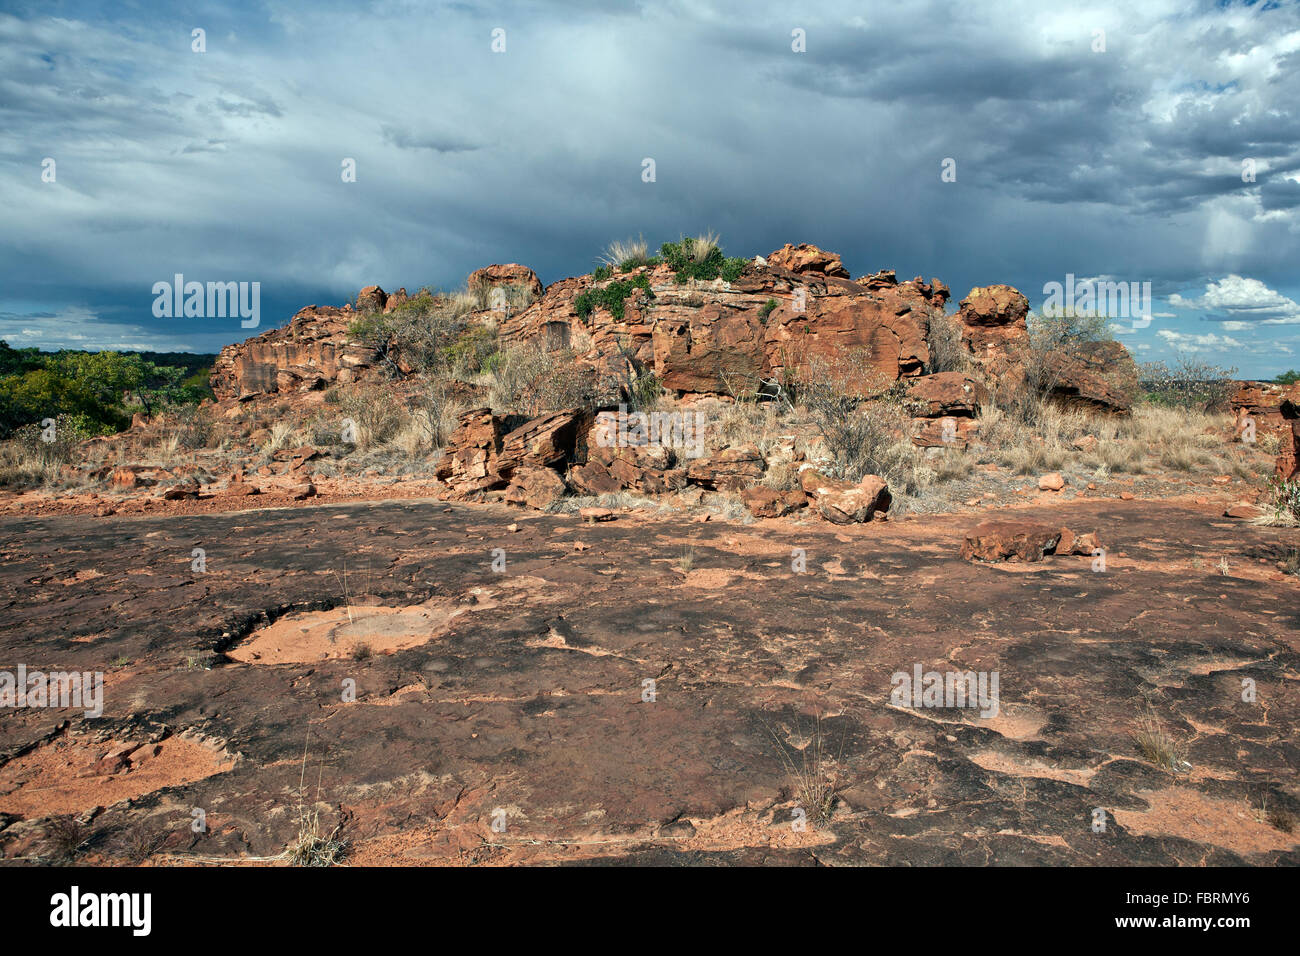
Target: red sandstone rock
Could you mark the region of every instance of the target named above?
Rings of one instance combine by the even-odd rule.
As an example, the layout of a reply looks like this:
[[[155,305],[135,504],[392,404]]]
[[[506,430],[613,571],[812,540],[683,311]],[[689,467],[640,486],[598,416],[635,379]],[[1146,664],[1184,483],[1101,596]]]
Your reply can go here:
[[[738,490],[751,484],[761,477],[766,467],[764,459],[756,446],[749,444],[739,447],[725,449],[710,457],[691,461],[686,468],[688,482],[710,489]]]
[[[832,480],[813,468],[804,468],[800,473],[801,486],[820,516],[837,525],[869,521],[877,514],[887,512],[891,499],[886,482],[877,476],[871,475],[865,476],[859,484]]]
[[[380,286],[373,285],[361,288],[356,300],[358,311],[382,312],[387,304],[388,297]]]
[[[319,308],[313,305],[300,310],[287,325],[222,349],[214,364],[210,383],[219,402],[282,391],[311,390],[336,381],[360,381],[369,377],[375,357],[374,349],[349,341],[348,329],[356,313],[334,308]]]
[[[973,417],[979,414],[980,407],[989,401],[989,393],[983,384],[973,377],[960,372],[945,372],[916,377],[908,382],[907,395],[911,402],[915,404],[915,414],[921,417],[934,418],[953,416]]]
[[[743,489],[740,493],[741,499],[753,515],[760,518],[773,518],[780,517],[807,506],[808,500],[805,494],[798,490],[781,490],[758,485]]]
[[[200,485],[197,479],[189,477],[180,480],[163,491],[162,496],[165,500],[180,500],[197,498],[200,490]]]
[[[796,246],[787,244],[767,256],[766,260],[769,267],[786,269],[795,274],[814,273],[848,279],[850,274],[844,267],[839,257],[833,253],[827,252],[814,245],[803,243]]]
[[[979,425],[977,420],[971,418],[950,416],[942,418],[915,418],[912,423],[911,442],[920,447],[943,447],[959,449],[965,449],[978,433]]]
[[[505,492],[504,500],[509,503],[522,505],[539,510],[544,509],[567,492],[564,481],[556,471],[546,467],[528,464],[517,467]]]
[[[517,263],[490,265],[475,271],[468,277],[467,284],[471,289],[481,285],[495,287],[499,285],[518,284],[524,286],[535,296],[541,295],[543,291],[542,283],[532,269]]]
[[[967,534],[962,550],[962,556],[965,560],[992,562],[1007,560],[1033,562],[1042,560],[1043,556],[1054,551],[1061,539],[1061,530],[1030,521],[1018,520],[989,520],[978,525]]]

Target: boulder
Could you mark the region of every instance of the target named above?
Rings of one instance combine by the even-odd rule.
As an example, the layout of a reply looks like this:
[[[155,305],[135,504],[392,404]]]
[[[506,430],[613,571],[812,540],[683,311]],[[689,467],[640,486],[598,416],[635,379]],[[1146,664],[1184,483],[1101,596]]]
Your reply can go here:
[[[405,288],[399,288],[395,293],[388,295],[382,311],[386,314],[394,311],[409,300],[407,293]]]
[[[800,471],[801,487],[821,517],[835,524],[846,524],[864,522],[887,512],[891,499],[886,482],[877,476],[867,475],[857,484],[830,479],[815,468],[807,467]]]
[[[110,483],[114,490],[123,491],[131,490],[141,486],[143,481],[134,469],[127,467],[122,467],[114,470],[110,477]]]
[[[787,244],[766,257],[766,262],[769,267],[784,269],[797,274],[812,273],[848,279],[850,274],[836,254],[825,251],[814,245],[802,243],[797,245]]]
[[[948,416],[943,418],[918,418],[912,420],[911,439],[913,444],[923,448],[938,447],[965,449],[978,433],[979,422],[973,418]]]
[[[1137,368],[1125,346],[1116,341],[1075,343],[1068,351],[1052,352],[1044,358],[1044,370],[1051,383],[1050,394],[1057,403],[1104,413],[1128,413],[1138,390]]]
[[[1101,547],[1097,533],[1093,532],[1077,535],[1068,528],[1061,528],[1060,537],[1053,553],[1060,554],[1091,555]]]
[[[1044,491],[1051,491],[1056,492],[1064,489],[1066,482],[1062,475],[1058,472],[1053,472],[1040,476],[1038,483],[1038,489]]]
[[[356,306],[358,311],[365,312],[382,312],[387,304],[388,296],[381,287],[375,285],[362,288],[356,297]]]
[[[534,297],[542,295],[543,286],[540,280],[532,269],[517,263],[493,264],[472,272],[468,278],[467,284],[470,289],[482,286],[492,288],[503,285],[523,285]]]
[[[978,379],[961,372],[943,372],[917,377],[908,381],[906,393],[917,417],[934,418],[953,416],[973,417],[978,415],[981,407],[988,403],[990,397],[987,389]]]
[[[195,477],[188,477],[180,480],[165,489],[162,493],[163,500],[182,500],[198,498],[200,490],[200,483]]]
[[[986,562],[1015,561],[1036,562],[1055,550],[1061,538],[1061,529],[1026,520],[1006,519],[983,521],[968,533],[963,544],[961,555],[965,560]]]
[[[566,493],[566,487],[564,481],[557,472],[547,467],[528,464],[516,468],[505,491],[504,500],[508,503],[521,505],[538,510],[542,510]]]
[[[773,518],[780,517],[807,506],[808,502],[806,494],[799,490],[782,490],[759,485],[755,485],[742,490],[740,494],[742,501],[754,516],[760,518]]]
[[[725,449],[710,457],[691,461],[685,469],[688,482],[713,490],[739,490],[752,484],[762,476],[766,466],[763,456],[755,445],[749,444],[739,447]]]

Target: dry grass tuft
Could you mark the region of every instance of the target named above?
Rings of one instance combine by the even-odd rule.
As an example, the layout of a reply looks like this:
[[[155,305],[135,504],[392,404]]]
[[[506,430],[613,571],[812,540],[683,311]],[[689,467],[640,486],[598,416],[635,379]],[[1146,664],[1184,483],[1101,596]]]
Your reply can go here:
[[[1154,711],[1148,704],[1147,711],[1139,717],[1136,730],[1131,737],[1139,754],[1150,763],[1172,773],[1184,773],[1192,767],[1186,758],[1187,754],[1185,746],[1165,731]]]

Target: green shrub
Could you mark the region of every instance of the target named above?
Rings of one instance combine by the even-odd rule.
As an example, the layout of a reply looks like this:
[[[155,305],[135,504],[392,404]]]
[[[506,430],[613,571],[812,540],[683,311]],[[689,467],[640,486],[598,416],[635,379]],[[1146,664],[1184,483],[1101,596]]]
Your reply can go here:
[[[574,306],[579,316],[585,318],[597,308],[602,308],[611,313],[616,320],[622,320],[625,312],[625,300],[636,290],[642,290],[650,300],[655,298],[646,275],[642,273],[630,280],[616,280],[600,288],[593,287],[575,297]]]
[[[759,314],[765,321],[775,309],[779,307],[777,299],[769,298],[759,310]]]
[[[721,278],[730,283],[738,279],[750,260],[743,258],[728,258],[724,256],[714,237],[691,238],[686,237],[677,242],[664,243],[661,248],[662,259],[673,269],[678,283],[684,283],[690,280],[708,281]]]
[[[477,374],[485,370],[484,366],[497,350],[497,336],[495,331],[485,326],[473,325],[463,331],[455,343],[445,349],[444,353],[446,364],[458,374],[471,375]]]

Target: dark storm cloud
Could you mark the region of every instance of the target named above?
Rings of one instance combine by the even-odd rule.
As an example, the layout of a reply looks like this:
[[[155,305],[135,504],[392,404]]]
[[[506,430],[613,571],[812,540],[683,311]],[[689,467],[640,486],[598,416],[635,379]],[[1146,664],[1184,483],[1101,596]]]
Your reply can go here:
[[[949,281],[957,298],[973,285],[1010,281],[1039,302],[1042,284],[1070,273],[1142,280],[1198,303],[1224,275],[1248,276],[1295,299],[1293,264],[1300,247],[1295,198],[1300,16],[1295,5],[1272,8],[1151,0],[1062,9],[1028,0],[890,5],[825,2],[805,11],[777,2],[568,3],[303,5],[277,2],[211,8],[204,4],[130,8],[108,19],[91,3],[0,14],[0,178],[7,215],[0,232],[0,310],[32,316],[28,332],[56,316],[85,336],[97,315],[116,341],[132,329],[207,349],[247,334],[236,326],[152,318],[150,286],[179,272],[198,280],[261,281],[265,328],[308,302],[343,302],[363,284],[452,287],[486,261],[524,261],[548,281],[589,270],[608,240],[641,234],[653,244],[708,229],[720,231],[730,254],[763,254],[785,242],[813,241],[839,252],[856,275],[887,266]],[[190,52],[190,29],[206,28],[208,53]],[[42,158],[58,160],[58,183],[40,181]],[[939,180],[943,159],[956,160],[957,182]],[[1242,182],[1242,160],[1258,162],[1257,182]],[[506,53],[492,53],[492,29],[505,30]],[[804,30],[807,53],[791,51],[793,29]],[[644,158],[656,161],[656,182],[641,181]],[[356,183],[340,180],[344,162],[355,164]],[[1184,340],[1146,335],[1151,349]],[[1105,30],[1106,52],[1093,52],[1096,30]]]

